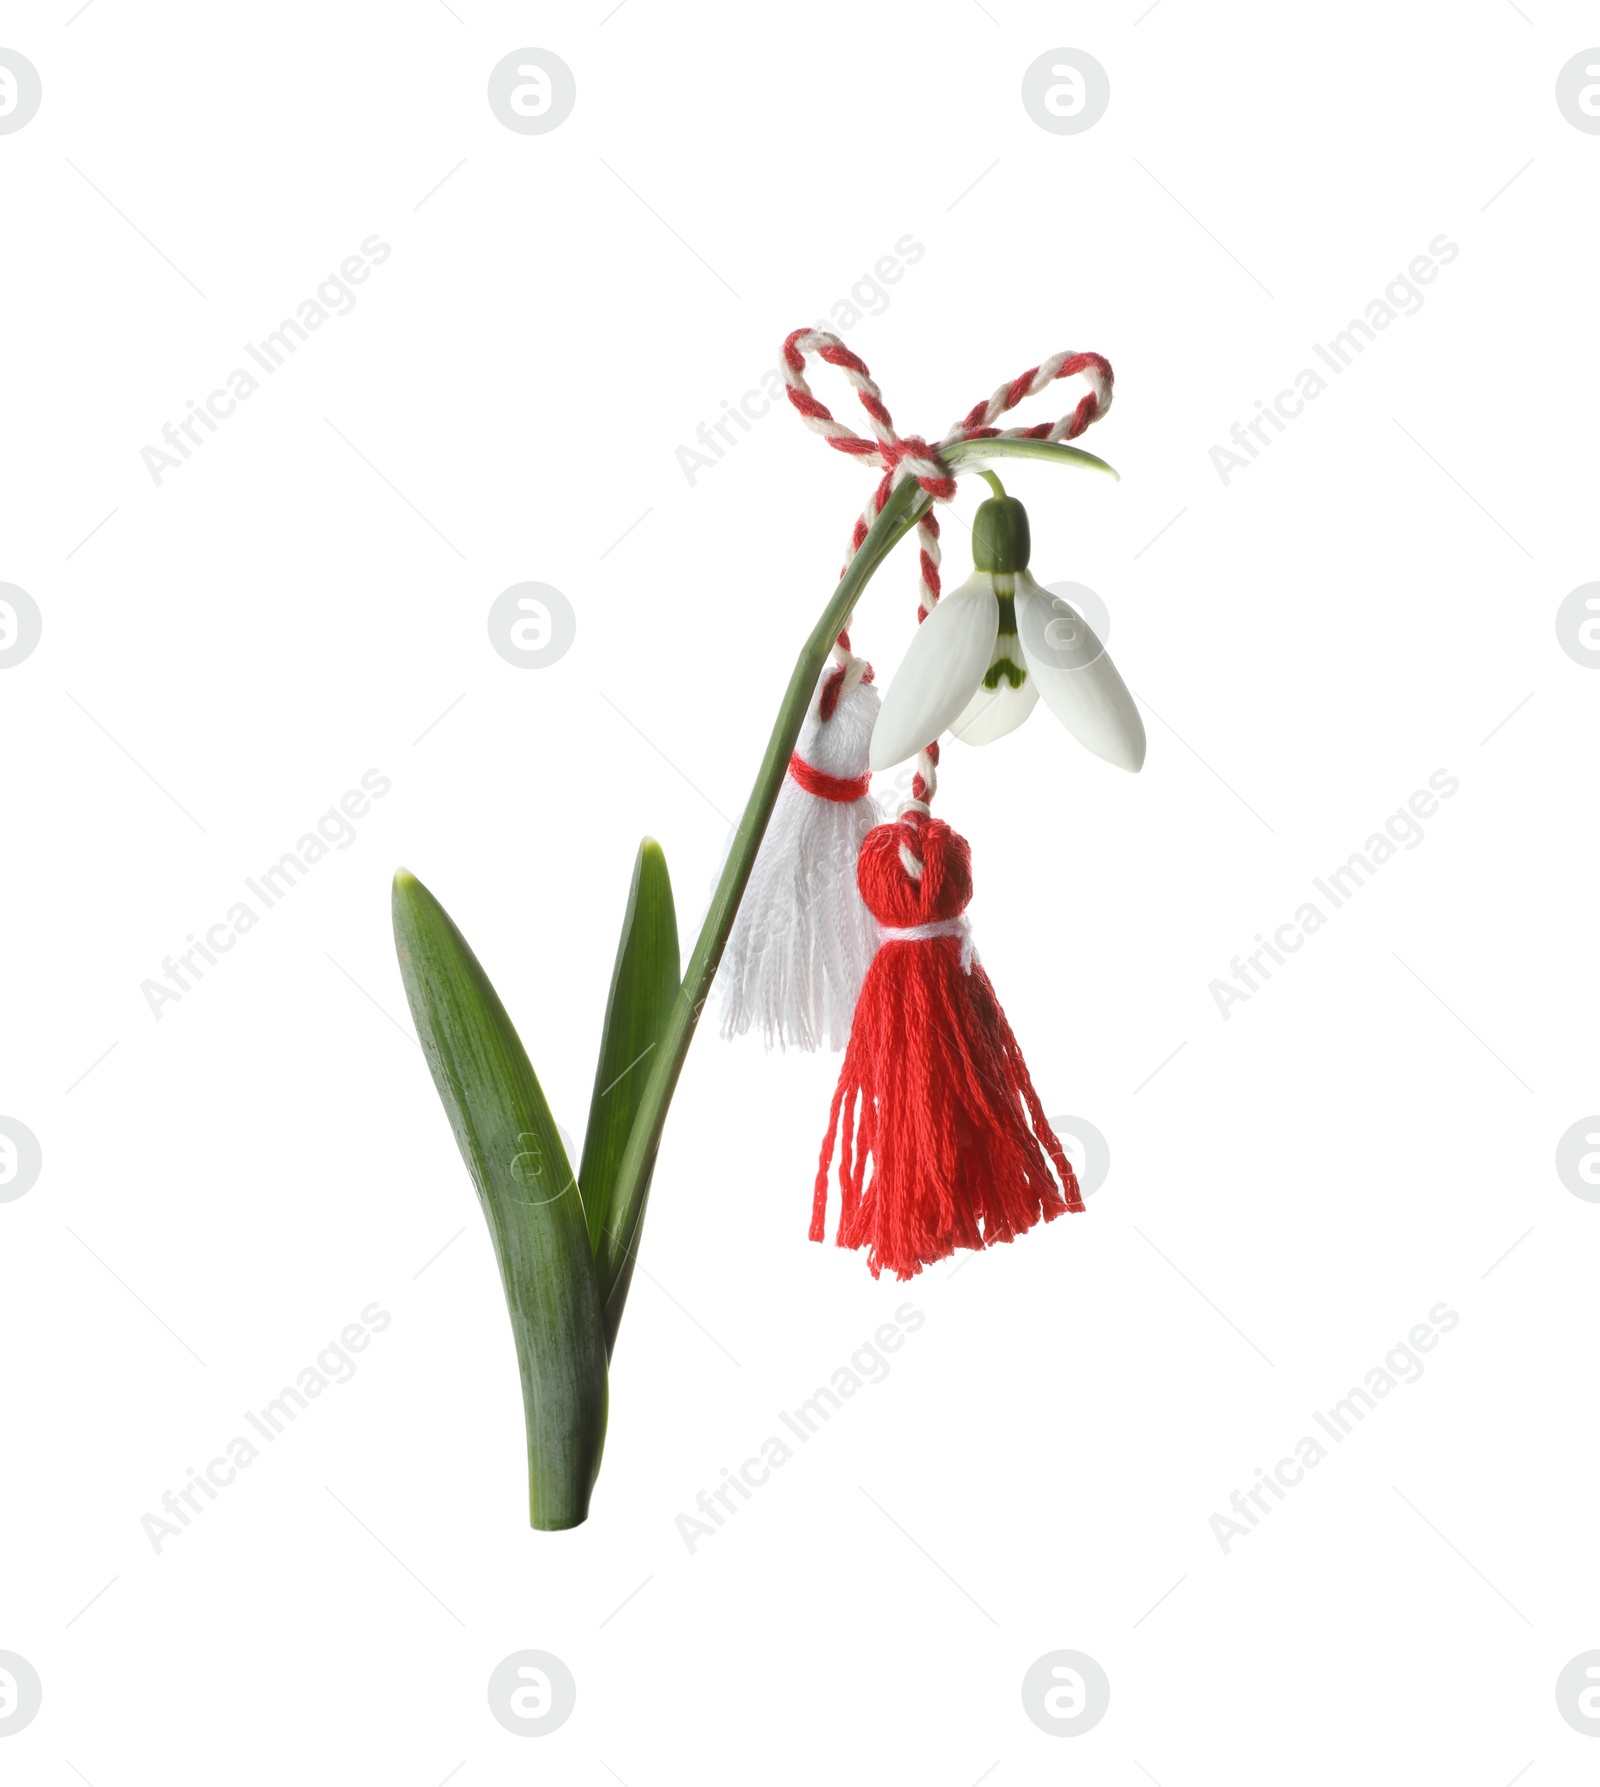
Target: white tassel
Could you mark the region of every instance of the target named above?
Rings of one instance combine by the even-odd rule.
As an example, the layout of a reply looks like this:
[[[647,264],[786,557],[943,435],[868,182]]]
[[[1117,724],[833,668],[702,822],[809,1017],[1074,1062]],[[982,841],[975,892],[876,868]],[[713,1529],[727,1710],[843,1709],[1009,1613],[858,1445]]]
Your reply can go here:
[[[791,773],[785,777],[722,960],[723,1035],[730,1038],[756,1029],[771,1045],[842,1049],[848,1041],[856,1000],[878,942],[878,929],[857,888],[857,861],[862,840],[882,816],[871,794],[843,802],[807,792]],[[821,691],[840,673],[833,664],[824,674],[796,747],[796,755],[813,769],[842,782],[864,777],[881,698],[864,676],[869,666],[853,657],[829,719],[820,718]]]

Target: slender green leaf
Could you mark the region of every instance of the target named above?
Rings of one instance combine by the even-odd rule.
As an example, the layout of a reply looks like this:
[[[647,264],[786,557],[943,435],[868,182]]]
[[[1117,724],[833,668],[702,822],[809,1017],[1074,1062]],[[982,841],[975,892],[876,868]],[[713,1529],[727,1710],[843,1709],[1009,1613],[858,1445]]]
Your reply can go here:
[[[395,875],[392,906],[398,960],[418,1036],[488,1222],[504,1284],[521,1372],[528,1445],[530,1523],[543,1530],[571,1527],[585,1518],[604,1443],[608,1386],[601,1306],[580,1192],[537,1079],[503,1005],[464,937],[425,886],[403,870]]]
[[[675,909],[664,853],[654,839],[642,841],[635,863],[613,971],[579,1175],[593,1250],[598,1254],[606,1228],[617,1172],[648,1080],[650,1064],[679,984],[679,945]],[[615,1323],[608,1315],[608,1346],[614,1343]]]

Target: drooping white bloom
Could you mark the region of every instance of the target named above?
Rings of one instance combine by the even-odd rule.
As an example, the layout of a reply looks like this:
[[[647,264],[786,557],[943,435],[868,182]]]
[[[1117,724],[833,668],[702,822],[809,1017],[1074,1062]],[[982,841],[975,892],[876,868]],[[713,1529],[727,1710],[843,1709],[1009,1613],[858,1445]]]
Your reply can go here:
[[[991,562],[938,602],[919,628],[885,696],[872,740],[871,767],[878,771],[899,764],[950,729],[966,744],[992,743],[1022,723],[1041,698],[1059,721],[1091,752],[1132,773],[1142,768],[1147,742],[1138,709],[1106,651],[1087,621],[1070,603],[1040,586],[1027,569],[1026,519],[1006,523],[1021,536],[1003,541],[1001,550],[974,525],[974,556]],[[979,517],[1000,504],[1021,511],[1010,498],[982,504]],[[993,569],[995,558],[1016,568]]]

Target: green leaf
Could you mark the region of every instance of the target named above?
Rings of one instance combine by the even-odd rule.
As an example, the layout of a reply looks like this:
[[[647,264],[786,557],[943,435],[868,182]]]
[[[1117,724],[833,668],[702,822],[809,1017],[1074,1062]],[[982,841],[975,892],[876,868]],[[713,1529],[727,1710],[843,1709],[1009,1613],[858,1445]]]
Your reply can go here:
[[[976,470],[996,458],[1036,459],[1100,472],[1120,483],[1120,474],[1106,462],[1082,449],[1058,442],[1013,437],[964,441],[942,448],[941,452],[952,471],[958,474]]]
[[[580,1172],[591,1246],[597,1255],[601,1252],[619,1168],[674,998],[679,988],[679,943],[675,910],[664,852],[648,837],[639,845],[611,981]],[[631,1273],[631,1256],[606,1306],[607,1350],[613,1347]]]
[[[546,1531],[574,1526],[585,1518],[603,1447],[607,1408],[607,1378],[602,1313],[581,1196],[548,1106],[515,1030],[485,971],[446,912],[420,882],[402,869],[394,878],[392,905],[397,954],[410,1008],[429,1067],[487,1218],[506,1293],[522,1381],[528,1447],[530,1524]]]

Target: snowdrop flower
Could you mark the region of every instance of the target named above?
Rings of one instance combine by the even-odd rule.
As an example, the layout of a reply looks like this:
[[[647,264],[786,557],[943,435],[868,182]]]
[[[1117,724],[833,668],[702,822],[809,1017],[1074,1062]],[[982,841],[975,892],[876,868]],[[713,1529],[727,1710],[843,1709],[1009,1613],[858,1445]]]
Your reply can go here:
[[[909,758],[948,728],[966,744],[989,744],[1021,725],[1041,698],[1056,717],[1089,751],[1132,773],[1142,768],[1147,742],[1138,709],[1106,651],[1084,618],[1066,601],[1041,587],[1027,570],[1030,543],[1027,516],[1022,504],[1000,492],[977,509],[972,532],[974,572],[966,582],[942,598],[920,626],[883,700],[871,742],[871,769],[885,770]]]

